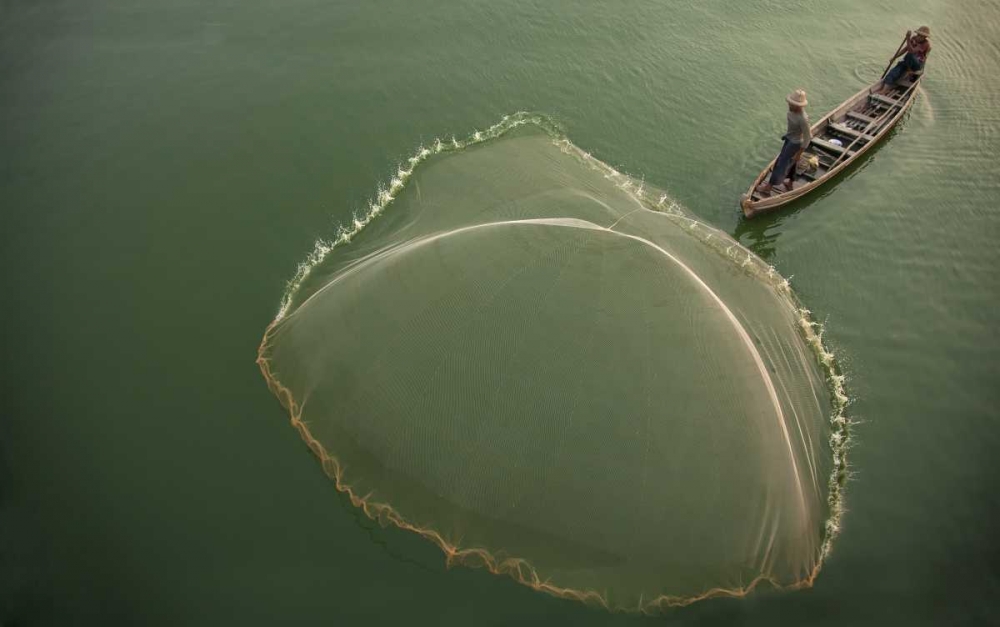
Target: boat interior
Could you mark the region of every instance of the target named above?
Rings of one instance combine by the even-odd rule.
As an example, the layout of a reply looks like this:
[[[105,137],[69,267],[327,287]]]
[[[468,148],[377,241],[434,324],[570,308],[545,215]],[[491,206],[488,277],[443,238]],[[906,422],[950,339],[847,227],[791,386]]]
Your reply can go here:
[[[919,73],[910,73],[894,87],[886,87],[879,84],[864,94],[842,105],[828,116],[820,127],[813,129],[813,137],[805,153],[815,155],[818,159],[818,167],[814,171],[792,172],[792,190],[798,189],[824,177],[837,166],[853,157],[896,120],[896,115],[911,95],[911,89],[918,78]],[[769,192],[757,192],[756,183],[750,199],[754,202],[779,196],[788,191],[783,185],[776,185]],[[763,180],[771,175],[770,167],[765,174]]]

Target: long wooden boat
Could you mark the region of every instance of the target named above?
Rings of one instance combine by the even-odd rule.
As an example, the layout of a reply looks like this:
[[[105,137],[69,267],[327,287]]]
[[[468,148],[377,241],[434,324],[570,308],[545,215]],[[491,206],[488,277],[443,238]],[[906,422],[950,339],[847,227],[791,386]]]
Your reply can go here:
[[[740,205],[747,219],[774,210],[808,194],[827,182],[883,139],[911,105],[923,74],[910,72],[893,88],[884,88],[882,79],[863,89],[831,111],[811,127],[812,139],[805,152],[818,156],[819,166],[816,171],[793,174],[791,191],[785,191],[783,186],[776,186],[769,192],[762,194],[755,189],[770,176],[776,158],[761,172],[741,198]]]

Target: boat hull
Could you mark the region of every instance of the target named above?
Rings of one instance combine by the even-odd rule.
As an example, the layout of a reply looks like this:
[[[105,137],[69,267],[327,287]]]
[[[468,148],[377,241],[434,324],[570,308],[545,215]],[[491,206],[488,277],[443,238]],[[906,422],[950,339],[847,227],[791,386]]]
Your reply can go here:
[[[887,96],[880,94],[885,88],[880,80],[864,88],[833,109],[811,127],[813,137],[826,146],[817,148],[817,152],[831,159],[820,176],[798,175],[791,191],[767,195],[757,194],[756,189],[770,174],[776,160],[772,160],[757,177],[741,197],[740,205],[745,217],[750,218],[774,211],[813,192],[830,181],[881,141],[903,116],[912,104],[923,75],[913,76],[911,82],[904,83],[903,90],[896,98],[894,91]],[[838,157],[835,144],[826,141],[829,136],[850,142]],[[870,114],[871,110],[880,111],[883,106],[885,111],[874,118]],[[809,149],[813,150],[816,146],[811,144]]]

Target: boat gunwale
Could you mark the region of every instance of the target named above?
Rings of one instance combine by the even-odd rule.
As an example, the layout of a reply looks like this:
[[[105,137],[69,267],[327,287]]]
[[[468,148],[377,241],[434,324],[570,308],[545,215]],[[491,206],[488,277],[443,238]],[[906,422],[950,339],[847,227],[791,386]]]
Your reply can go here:
[[[918,87],[923,78],[923,72],[915,77],[907,91],[908,95],[898,108],[897,112],[891,116],[881,130],[857,150],[819,178],[791,191],[757,201],[751,200],[754,190],[771,170],[776,162],[777,156],[770,161],[755,179],[741,198],[740,205],[746,218],[751,218],[757,215],[775,210],[809,193],[835,176],[875,145],[879,143],[895,125],[912,104]],[[846,115],[856,104],[875,92],[883,83],[882,78],[858,91],[826,114],[810,128],[815,138],[817,131],[825,130],[832,117]]]

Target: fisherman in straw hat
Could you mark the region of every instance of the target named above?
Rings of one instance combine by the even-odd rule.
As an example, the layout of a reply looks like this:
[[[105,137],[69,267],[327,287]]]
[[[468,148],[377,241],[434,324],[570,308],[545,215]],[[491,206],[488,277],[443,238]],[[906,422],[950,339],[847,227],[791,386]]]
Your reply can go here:
[[[906,53],[902,60],[891,70],[887,73],[883,81],[886,87],[895,86],[906,71],[922,71],[928,55],[931,49],[930,39],[930,30],[928,26],[921,26],[907,41],[906,45],[900,54]]]
[[[811,134],[808,116],[804,113],[804,108],[808,103],[805,90],[799,89],[785,97],[788,104],[787,123],[787,132],[783,137],[784,143],[771,172],[769,179],[758,187],[757,191],[761,193],[768,193],[777,185],[782,184],[785,191],[790,191],[792,187],[792,181],[789,177],[794,175],[794,168],[805,147],[809,145]]]

